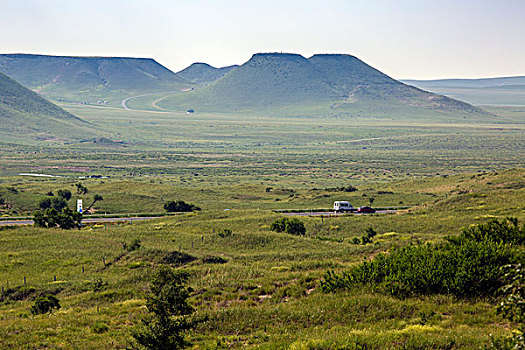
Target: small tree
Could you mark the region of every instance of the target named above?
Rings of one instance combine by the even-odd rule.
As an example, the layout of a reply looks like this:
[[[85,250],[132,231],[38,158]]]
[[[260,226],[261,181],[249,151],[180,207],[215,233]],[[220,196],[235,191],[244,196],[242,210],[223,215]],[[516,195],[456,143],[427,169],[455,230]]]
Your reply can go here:
[[[77,190],[77,194],[81,195],[82,194],[87,194],[89,189],[80,183],[76,183],[78,184],[75,184]]]
[[[33,315],[44,314],[49,312],[50,314],[52,311],[52,309],[60,309],[60,304],[58,299],[54,295],[48,294],[49,295],[37,297],[34,303],[34,304],[31,308],[31,312]]]
[[[188,272],[180,271],[176,271],[166,266],[161,266],[159,270],[155,273],[151,281],[149,291],[146,296],[146,304],[149,315],[142,319],[142,324],[131,333],[139,347],[146,349],[156,349],[160,350],[169,349],[182,349],[190,345],[184,338],[184,333],[194,327],[196,323],[190,316],[194,311],[187,301],[190,295],[191,290],[186,286],[189,276]]]
[[[95,203],[99,201],[103,201],[103,197],[101,195],[97,194],[94,197],[93,201],[86,211],[88,211],[93,207]]]
[[[63,189],[59,189],[57,193],[59,197],[63,198],[65,201],[69,201],[71,199],[72,195],[71,191]]]

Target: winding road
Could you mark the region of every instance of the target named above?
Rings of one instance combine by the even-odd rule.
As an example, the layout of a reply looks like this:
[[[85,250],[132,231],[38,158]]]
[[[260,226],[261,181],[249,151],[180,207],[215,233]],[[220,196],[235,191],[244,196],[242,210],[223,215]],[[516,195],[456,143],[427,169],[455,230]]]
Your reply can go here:
[[[149,96],[166,94],[170,94],[189,91],[190,90],[184,89],[182,90],[178,90],[161,92],[151,93],[133,96],[126,98],[121,101],[121,105],[123,109],[129,110],[132,109],[127,106],[127,102],[132,99]],[[165,109],[160,107],[156,105],[156,103],[168,96],[164,96],[152,102],[151,105],[157,109],[165,111]]]

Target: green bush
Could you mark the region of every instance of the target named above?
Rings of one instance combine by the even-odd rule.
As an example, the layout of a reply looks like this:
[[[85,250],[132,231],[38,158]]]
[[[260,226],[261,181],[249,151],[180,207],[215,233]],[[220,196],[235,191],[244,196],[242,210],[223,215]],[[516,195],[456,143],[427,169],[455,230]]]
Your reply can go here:
[[[103,282],[103,280],[99,278],[93,284],[93,292],[99,292],[104,290],[108,287],[108,283],[107,282]]]
[[[34,304],[31,308],[31,313],[35,315],[49,313],[54,309],[60,309],[60,305],[59,301],[54,295],[50,294],[47,294],[49,295],[39,297],[35,300]]]
[[[296,218],[289,219],[291,218],[283,217],[285,218],[278,219],[273,222],[270,227],[271,230],[277,232],[284,232],[295,235],[305,235],[306,229],[303,222],[302,222]]]
[[[321,284],[324,291],[329,292],[341,289],[349,289],[359,285],[370,284],[379,289],[395,295],[432,294],[451,294],[461,297],[471,297],[483,295],[492,295],[502,286],[500,268],[512,262],[515,256],[515,252],[512,247],[501,239],[494,239],[491,234],[493,226],[483,224],[471,228],[472,232],[480,233],[473,236],[462,234],[459,239],[452,239],[443,243],[419,245],[394,249],[388,254],[380,254],[370,261],[366,261],[347,272],[338,274],[328,271]],[[500,237],[510,237],[511,233],[502,231]],[[514,232],[514,225],[506,225],[507,230]]]
[[[232,230],[230,229],[222,229],[224,230],[219,230],[218,233],[219,237],[223,238],[228,237],[232,235]]]
[[[124,243],[123,244],[123,249],[130,252],[133,251],[137,250],[141,248],[141,241],[139,238],[135,238],[130,244]]]
[[[192,204],[187,203],[179,200],[180,201],[169,201],[164,204],[164,209],[168,212],[190,212],[202,210],[200,208]]]
[[[92,331],[97,334],[101,334],[107,332],[109,328],[108,325],[102,322],[96,322],[92,327]]]
[[[471,226],[469,228],[463,229],[460,239],[470,239],[478,241],[491,240],[498,242],[508,243],[517,245],[521,245],[525,244],[525,225],[519,225],[517,218],[507,218],[498,222],[497,218],[484,224],[480,224]]]

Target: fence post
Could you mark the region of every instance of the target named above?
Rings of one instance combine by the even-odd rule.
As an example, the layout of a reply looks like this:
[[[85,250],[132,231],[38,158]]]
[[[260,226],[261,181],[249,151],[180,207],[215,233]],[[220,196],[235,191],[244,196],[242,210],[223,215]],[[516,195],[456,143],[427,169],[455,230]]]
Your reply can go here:
[[[26,284],[26,276],[23,277],[24,283],[24,287]]]
[[[56,282],[57,281],[56,276],[55,274],[54,276],[54,282]]]

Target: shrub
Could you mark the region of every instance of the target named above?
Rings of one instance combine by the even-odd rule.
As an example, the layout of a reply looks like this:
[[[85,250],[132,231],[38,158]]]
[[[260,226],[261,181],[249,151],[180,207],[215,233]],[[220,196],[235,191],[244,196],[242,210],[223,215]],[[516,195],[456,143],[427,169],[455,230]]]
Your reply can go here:
[[[141,245],[141,241],[139,238],[135,238],[130,244],[124,243],[123,244],[123,249],[129,252],[134,251],[140,249]]]
[[[491,226],[482,225],[472,228],[473,232],[479,233],[474,236],[462,235],[460,239],[452,239],[443,243],[420,245],[394,249],[388,254],[380,254],[370,261],[366,261],[347,272],[338,275],[329,271],[325,276],[321,284],[324,291],[328,292],[340,289],[349,289],[358,285],[371,284],[379,289],[395,295],[426,294],[451,294],[461,297],[470,297],[494,294],[502,284],[500,278],[500,268],[514,260],[515,253],[510,245],[500,239],[496,240],[491,236]],[[514,232],[514,225],[507,225],[507,230]],[[502,237],[507,237],[512,234],[508,232],[502,232]]]
[[[103,282],[103,280],[99,278],[93,284],[93,292],[99,292],[104,290],[107,288],[108,284],[107,282]]]
[[[74,212],[65,206],[60,213],[56,208],[49,208],[42,211],[37,211],[34,215],[34,225],[38,227],[43,227],[48,228],[55,227],[59,227],[63,229],[81,228],[82,213]]]
[[[101,334],[107,332],[109,328],[108,325],[102,322],[96,322],[92,327],[92,331],[97,334]]]
[[[164,209],[168,212],[190,212],[202,210],[200,208],[192,204],[187,203],[179,200],[180,201],[169,201],[164,204]]]
[[[232,235],[232,230],[230,229],[222,229],[224,230],[219,230],[218,233],[219,237],[223,238],[228,237]]]
[[[507,218],[498,222],[497,218],[483,224],[474,225],[462,230],[462,233],[459,239],[471,239],[479,242],[480,241],[488,240],[519,245],[525,244],[525,225],[519,225],[517,218]]]
[[[296,218],[289,219],[291,218],[283,217],[285,218],[278,219],[273,222],[270,227],[271,230],[277,232],[284,232],[295,235],[305,235],[306,231],[304,223]]]
[[[47,312],[51,313],[52,309],[60,309],[60,306],[59,301],[54,295],[48,294],[49,295],[39,297],[35,300],[34,304],[31,308],[31,313],[35,315],[49,313]]]
[[[494,349],[525,349],[525,273],[521,264],[507,265],[502,268],[504,274],[502,279],[505,284],[500,291],[503,296],[503,299],[496,310],[506,318],[518,324],[518,329],[514,330],[511,336],[507,337],[492,337],[492,341],[489,348]]]

